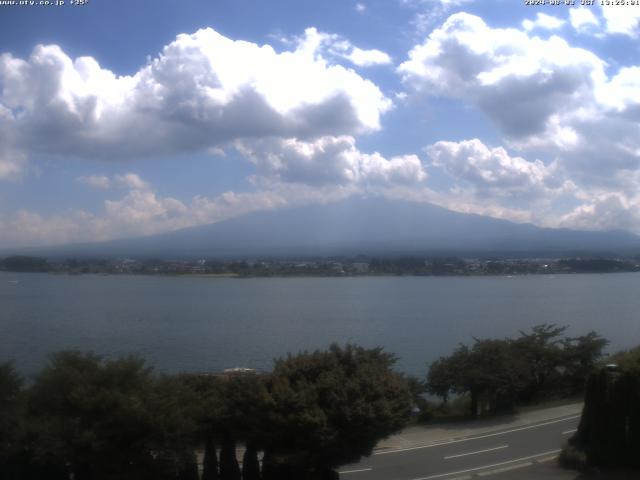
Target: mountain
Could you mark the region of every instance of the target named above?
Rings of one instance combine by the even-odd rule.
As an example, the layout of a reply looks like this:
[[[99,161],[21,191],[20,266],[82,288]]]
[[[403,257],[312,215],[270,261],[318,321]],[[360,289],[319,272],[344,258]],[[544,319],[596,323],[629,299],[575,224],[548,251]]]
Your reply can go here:
[[[354,199],[323,205],[316,205],[270,211],[255,212],[213,224],[189,228],[158,235],[99,243],[43,249],[36,253],[58,256],[113,256],[179,258],[316,255],[399,254],[497,254],[519,256],[567,255],[584,253],[601,254],[640,253],[640,237],[624,231],[594,232],[544,228],[476,215],[459,213],[429,204],[377,198]]]

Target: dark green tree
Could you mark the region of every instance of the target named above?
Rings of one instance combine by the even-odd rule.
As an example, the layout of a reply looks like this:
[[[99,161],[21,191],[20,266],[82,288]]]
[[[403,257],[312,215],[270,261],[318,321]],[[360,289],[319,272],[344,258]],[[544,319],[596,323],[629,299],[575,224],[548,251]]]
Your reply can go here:
[[[50,362],[37,377],[29,393],[30,416],[36,428],[36,456],[46,459],[56,458],[60,465],[67,466],[76,480],[111,478],[147,478],[152,470],[153,457],[150,449],[154,436],[154,419],[148,407],[152,388],[151,369],[146,366],[142,360],[132,357],[106,362],[96,355],[73,352],[63,352],[52,356]]]
[[[232,434],[225,434],[222,439],[220,457],[220,480],[240,480],[241,478],[240,468],[236,456],[236,443],[231,435]]]
[[[468,389],[466,376],[468,371],[471,366],[471,353],[469,349],[466,345],[460,344],[456,350],[448,357],[442,357],[432,363],[429,369],[426,382],[427,390],[430,394],[438,396],[446,402],[451,394],[460,394],[467,393]]]
[[[562,366],[564,370],[562,373],[563,383],[566,386],[567,394],[571,395],[584,392],[585,384],[588,377],[593,371],[597,363],[603,354],[603,350],[609,342],[600,336],[596,332],[592,331],[585,335],[572,338],[562,339],[563,353]]]
[[[176,475],[183,477],[192,475],[196,464],[195,451],[201,444],[200,430],[197,422],[199,411],[200,399],[197,395],[189,386],[184,375],[163,375],[153,379],[150,385],[150,390],[146,398],[146,407],[148,412],[153,420],[152,429],[147,440],[147,447],[154,457],[162,459],[161,465],[154,467],[159,476],[168,476],[172,478]]]
[[[243,456],[242,467],[242,480],[260,480],[260,467],[258,457],[258,451],[256,447],[252,444],[247,444],[245,452]]]
[[[25,418],[22,400],[22,379],[15,370],[12,363],[0,363],[0,473],[0,479],[8,479],[17,478],[20,461],[20,457],[24,456],[23,447],[25,440]]]
[[[288,467],[295,474],[295,478],[321,478],[340,465],[357,461],[364,455],[369,455],[379,440],[402,428],[409,418],[411,409],[411,395],[407,383],[402,376],[391,370],[396,358],[379,348],[371,349],[348,345],[343,348],[334,344],[327,351],[305,352],[276,361],[269,387],[273,405],[269,412],[271,439],[267,453],[271,464],[282,471]]]
[[[528,402],[547,396],[564,396],[581,391],[586,378],[600,357],[607,341],[594,332],[574,338],[562,337],[567,327],[558,327],[554,325],[542,324],[532,328],[530,333],[521,332],[520,338],[512,339],[474,339],[474,344],[470,347],[461,344],[451,355],[439,359],[430,366],[427,377],[427,387],[429,392],[446,400],[452,394],[470,396],[470,412],[473,417],[481,410],[492,412],[511,408],[516,401]]]
[[[480,410],[491,411],[496,411],[508,409],[512,407],[521,383],[521,363],[513,355],[512,343],[508,340],[482,340],[476,339],[472,349],[462,344],[451,356],[441,358],[432,364],[427,377],[427,383],[430,393],[437,395],[445,399],[451,394],[465,394],[470,396],[470,416],[477,416]]]
[[[218,464],[216,448],[215,444],[212,438],[210,437],[205,439],[203,462],[203,467],[202,480],[218,480],[219,477],[218,472]]]
[[[564,326],[560,327],[554,324],[543,324],[532,327],[531,333],[521,332],[521,336],[514,342],[515,356],[523,361],[527,368],[523,371],[525,387],[521,392],[521,399],[528,402],[540,398],[547,388],[558,388],[558,382],[560,381],[562,372],[558,368],[562,366],[566,358],[563,346],[563,335],[568,327]]]

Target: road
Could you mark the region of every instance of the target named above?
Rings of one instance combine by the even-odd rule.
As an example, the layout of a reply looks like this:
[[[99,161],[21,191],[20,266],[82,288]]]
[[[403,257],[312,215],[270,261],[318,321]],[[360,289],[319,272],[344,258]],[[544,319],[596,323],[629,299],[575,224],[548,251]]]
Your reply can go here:
[[[451,480],[498,472],[546,460],[557,455],[562,445],[577,427],[580,415],[569,415],[522,426],[464,437],[433,444],[379,451],[358,463],[341,468],[339,477],[343,480]]]

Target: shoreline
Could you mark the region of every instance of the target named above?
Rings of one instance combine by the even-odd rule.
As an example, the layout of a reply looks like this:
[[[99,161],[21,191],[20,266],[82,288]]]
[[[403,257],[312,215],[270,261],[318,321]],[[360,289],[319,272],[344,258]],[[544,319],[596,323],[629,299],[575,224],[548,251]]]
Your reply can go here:
[[[227,273],[158,273],[136,272],[69,272],[47,271],[20,271],[0,270],[0,274],[46,274],[54,276],[106,276],[111,277],[126,276],[172,278],[217,278],[240,279],[272,278],[276,279],[289,278],[387,278],[397,277],[401,278],[405,277],[446,278],[475,278],[486,277],[495,278],[539,277],[547,276],[552,277],[558,275],[564,276],[573,275],[599,275],[622,274],[633,274],[640,273],[640,271],[579,272],[544,272],[536,273],[532,272],[526,273],[480,273],[458,274],[454,273],[448,274],[379,273],[331,275],[333,274],[281,274],[259,275],[244,275],[231,272]]]

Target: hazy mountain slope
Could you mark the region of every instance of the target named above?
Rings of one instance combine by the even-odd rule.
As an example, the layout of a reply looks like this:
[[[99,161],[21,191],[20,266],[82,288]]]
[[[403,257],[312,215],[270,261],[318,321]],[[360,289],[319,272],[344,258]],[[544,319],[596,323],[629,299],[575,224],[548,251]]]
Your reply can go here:
[[[449,252],[453,253],[510,252],[527,252],[539,254],[546,252],[617,252],[640,248],[640,237],[623,231],[605,232],[586,232],[563,229],[544,229],[528,224],[518,224],[488,217],[457,213],[429,204],[379,199],[351,199],[346,201],[325,205],[317,205],[266,212],[256,212],[214,224],[190,228],[160,235],[56,249],[58,254],[148,256],[209,256],[358,254]]]

